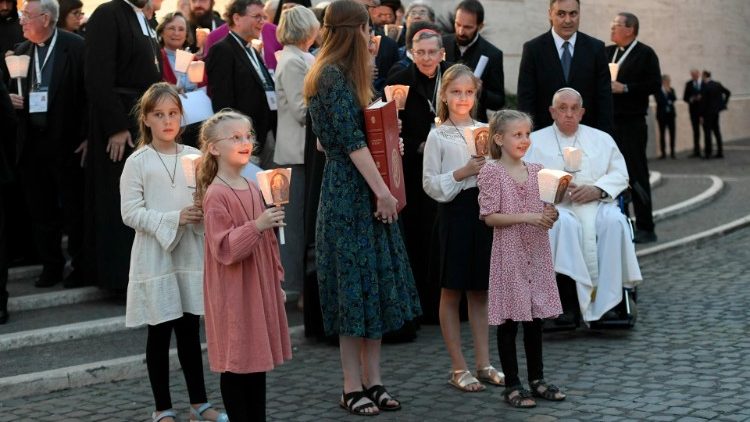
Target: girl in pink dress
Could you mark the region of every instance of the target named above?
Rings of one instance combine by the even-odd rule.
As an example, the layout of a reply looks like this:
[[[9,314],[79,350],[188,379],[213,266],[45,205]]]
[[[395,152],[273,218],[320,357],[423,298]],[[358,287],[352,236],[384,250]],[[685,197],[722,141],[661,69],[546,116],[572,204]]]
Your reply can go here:
[[[497,325],[497,341],[506,386],[504,397],[510,405],[521,408],[534,407],[536,403],[531,395],[554,401],[563,400],[566,396],[556,386],[544,382],[542,356],[542,319],[558,316],[562,311],[553,268],[548,233],[558,216],[555,207],[540,201],[537,175],[542,166],[538,164],[525,163],[522,159],[530,145],[531,118],[523,112],[504,110],[495,114],[490,122],[490,152],[493,159],[484,165],[478,175],[480,214],[486,224],[494,228],[488,295],[488,320],[490,325]],[[530,392],[522,387],[518,374],[518,367],[515,347],[518,322],[523,324]]]
[[[206,330],[210,369],[221,374],[220,385],[226,410],[231,421],[265,421],[266,372],[291,358],[291,347],[284,305],[285,295],[281,287],[284,274],[280,261],[278,245],[272,228],[284,226],[284,210],[280,207],[265,209],[258,187],[241,176],[240,172],[249,160],[255,138],[250,121],[247,117],[231,110],[219,112],[204,122],[201,129],[200,140],[203,156],[198,173],[197,188],[198,195],[203,201],[205,233],[204,290]]]

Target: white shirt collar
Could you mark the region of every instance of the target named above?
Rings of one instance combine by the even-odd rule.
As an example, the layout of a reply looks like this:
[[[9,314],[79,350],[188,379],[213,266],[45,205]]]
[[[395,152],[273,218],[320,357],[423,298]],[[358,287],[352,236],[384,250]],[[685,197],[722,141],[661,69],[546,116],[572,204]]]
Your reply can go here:
[[[130,6],[133,10],[135,14],[139,24],[143,35],[153,37],[151,38],[156,38],[156,34],[150,26],[148,26],[146,17],[141,8],[139,8],[132,3],[126,0],[123,0],[123,2]]]
[[[559,57],[562,57],[563,50],[562,45],[566,41],[555,32],[554,29],[551,29],[551,32]],[[575,32],[568,41],[570,45],[569,45],[571,57],[574,55],[574,51],[577,37],[577,32]]]
[[[474,38],[468,45],[464,46],[458,45],[460,51],[462,55],[472,46],[477,42],[480,34],[478,29],[477,32]]]

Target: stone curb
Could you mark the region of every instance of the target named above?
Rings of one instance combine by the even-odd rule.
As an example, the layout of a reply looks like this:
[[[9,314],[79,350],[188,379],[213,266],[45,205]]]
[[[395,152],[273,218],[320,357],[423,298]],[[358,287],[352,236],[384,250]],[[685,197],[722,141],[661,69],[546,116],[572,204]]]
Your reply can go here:
[[[721,192],[724,186],[724,182],[720,177],[713,175],[704,176],[710,178],[713,183],[709,188],[697,195],[685,200],[655,211],[652,213],[654,222],[662,221],[668,218],[686,213],[701,206],[706,203],[709,202]]]
[[[71,340],[122,331],[126,329],[124,316],[118,316],[75,323],[5,334],[0,339],[0,351],[6,351],[20,348]]]
[[[8,301],[8,308],[9,312],[18,312],[79,303],[98,300],[111,297],[111,293],[93,286],[84,287],[50,292],[12,297]]]
[[[94,384],[124,380],[148,376],[145,361],[145,354],[131,356],[67,367],[32,373],[0,378],[0,389],[3,393],[4,399],[33,395],[46,394],[51,392],[65,389],[82,387]],[[304,325],[290,327],[289,332],[293,344],[300,341],[304,338]],[[174,347],[170,352],[170,371],[176,370],[180,368],[177,352]],[[208,346],[204,342],[201,347],[205,355]]]

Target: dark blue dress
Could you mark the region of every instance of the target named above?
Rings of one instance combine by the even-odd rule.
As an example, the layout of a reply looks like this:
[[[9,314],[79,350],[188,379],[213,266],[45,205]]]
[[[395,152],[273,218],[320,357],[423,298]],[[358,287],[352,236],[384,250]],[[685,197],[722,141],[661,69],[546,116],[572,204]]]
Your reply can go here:
[[[349,153],[367,146],[363,129],[363,114],[342,72],[332,65],[323,70],[318,83],[318,94],[309,100],[309,109],[315,134],[326,151],[326,161],[321,189],[316,236],[316,244],[319,290],[324,326],[327,335],[338,335],[379,339],[385,333],[399,329],[405,322],[413,319],[421,313],[418,296],[402,238],[397,224],[383,224],[374,218],[375,205],[371,198],[371,190],[349,157]]]

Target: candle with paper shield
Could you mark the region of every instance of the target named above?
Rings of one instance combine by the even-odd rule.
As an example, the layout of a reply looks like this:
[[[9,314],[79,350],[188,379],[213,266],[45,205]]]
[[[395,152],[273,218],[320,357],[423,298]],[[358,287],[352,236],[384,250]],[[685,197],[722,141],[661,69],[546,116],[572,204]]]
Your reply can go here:
[[[550,169],[541,169],[538,174],[538,182],[540,198],[543,202],[550,204],[558,204],[563,200],[565,193],[569,184],[572,179],[571,175],[563,171]]]
[[[205,72],[205,62],[198,60],[199,61],[194,61],[189,64],[187,72],[189,81],[195,84],[199,84],[203,81]]]
[[[180,158],[181,164],[188,188],[195,189],[197,185],[196,178],[197,168],[200,162],[201,156],[200,154],[186,154]]]
[[[4,57],[9,73],[9,78],[17,80],[18,95],[22,95],[22,91],[21,78],[27,77],[30,60],[30,56],[26,55],[13,55]]]
[[[262,52],[263,44],[262,40],[258,39],[252,39],[251,42],[251,46],[259,53],[261,53]]]
[[[616,63],[609,63],[609,69],[611,77],[611,81],[616,81],[617,79],[618,71],[620,66]]]
[[[278,168],[271,170],[259,171],[256,175],[257,181],[264,199],[264,202],[268,205],[279,206],[284,205],[289,203],[290,185],[292,168]],[[283,245],[285,242],[284,228],[280,225],[279,229],[279,243]]]
[[[211,31],[207,28],[197,28],[196,31],[196,44],[198,48],[202,48],[204,45],[206,39],[210,32]]]
[[[175,70],[176,72],[187,73],[188,68],[189,64],[193,61],[194,55],[188,51],[176,49]]]
[[[564,170],[567,172],[576,172],[580,171],[581,164],[582,158],[582,150],[574,147],[563,147]]]

